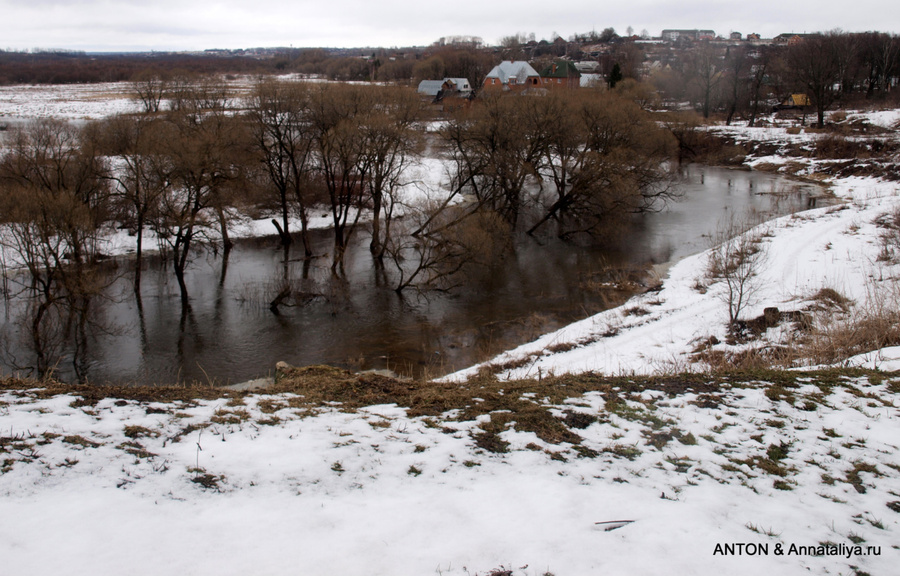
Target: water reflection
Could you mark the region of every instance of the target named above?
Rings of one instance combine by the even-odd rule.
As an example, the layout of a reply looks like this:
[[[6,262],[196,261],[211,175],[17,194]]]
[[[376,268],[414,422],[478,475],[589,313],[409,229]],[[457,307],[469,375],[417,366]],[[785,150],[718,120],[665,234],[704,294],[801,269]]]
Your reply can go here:
[[[442,374],[465,366],[615,304],[628,295],[623,289],[641,278],[635,271],[704,250],[721,217],[731,213],[785,213],[805,207],[806,197],[817,189],[768,174],[688,166],[684,174],[685,199],[664,212],[636,217],[628,235],[604,249],[572,246],[551,238],[518,237],[515,252],[500,265],[472,276],[462,288],[451,293],[395,294],[388,271],[373,264],[365,234],[356,234],[345,258],[344,274],[337,276],[330,271],[333,239],[328,230],[312,234],[315,259],[304,259],[300,249],[285,250],[276,237],[240,242],[225,260],[220,253],[197,256],[186,274],[191,305],[183,308],[174,275],[157,259],[146,260],[140,297],[135,297],[130,278],[117,278],[94,310],[105,319],[105,329],[83,332],[75,363],[72,349],[64,354],[57,368],[59,377],[94,381],[165,383],[194,380],[233,383],[269,374],[280,359],[295,364],[327,363],[358,369],[388,368],[404,374]],[[20,332],[8,322],[18,304],[4,318],[4,372],[17,367],[9,358],[25,358]]]

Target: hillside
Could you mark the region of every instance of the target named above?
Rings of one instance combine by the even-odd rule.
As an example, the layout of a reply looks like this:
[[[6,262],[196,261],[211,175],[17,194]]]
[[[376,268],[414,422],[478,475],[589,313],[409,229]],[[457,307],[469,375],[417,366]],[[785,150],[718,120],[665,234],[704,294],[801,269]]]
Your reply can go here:
[[[897,551],[895,534],[900,527],[900,481],[896,439],[900,378],[867,370],[646,378],[604,378],[594,374],[505,382],[483,375],[464,384],[410,384],[321,367],[282,371],[276,388],[265,394],[194,390],[64,388],[7,380],[0,395],[2,470],[0,481],[4,565],[9,574],[183,573],[187,574],[308,573],[388,574],[653,574],[661,571],[700,574],[800,573],[841,574],[889,573]],[[776,552],[776,545],[820,547],[825,556]],[[723,554],[734,543],[756,544],[754,552]],[[634,521],[606,532],[612,521]]]

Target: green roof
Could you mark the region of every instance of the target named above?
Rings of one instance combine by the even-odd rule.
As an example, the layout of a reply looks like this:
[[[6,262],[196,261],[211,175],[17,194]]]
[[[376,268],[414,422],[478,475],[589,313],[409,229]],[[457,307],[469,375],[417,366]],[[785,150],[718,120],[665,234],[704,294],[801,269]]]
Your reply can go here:
[[[539,73],[541,77],[550,78],[559,78],[580,77],[581,75],[574,63],[570,61],[561,60],[554,62]]]

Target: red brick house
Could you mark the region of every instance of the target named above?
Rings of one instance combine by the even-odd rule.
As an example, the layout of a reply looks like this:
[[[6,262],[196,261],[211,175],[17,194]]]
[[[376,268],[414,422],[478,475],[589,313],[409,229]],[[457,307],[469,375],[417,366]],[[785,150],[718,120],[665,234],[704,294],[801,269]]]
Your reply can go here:
[[[581,73],[573,62],[569,61],[562,60],[555,61],[548,66],[540,73],[542,84],[545,88],[562,88],[575,89],[580,86]]]
[[[532,88],[541,88],[542,82],[540,74],[526,62],[522,61],[505,61],[491,69],[485,78],[483,85],[484,89],[497,89],[517,91],[521,91]]]

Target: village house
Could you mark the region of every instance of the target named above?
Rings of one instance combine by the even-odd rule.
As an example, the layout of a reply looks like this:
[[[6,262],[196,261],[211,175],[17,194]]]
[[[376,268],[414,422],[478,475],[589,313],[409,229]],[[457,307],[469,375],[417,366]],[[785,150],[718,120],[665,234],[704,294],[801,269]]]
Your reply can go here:
[[[445,78],[442,80],[422,80],[417,87],[417,91],[420,95],[431,98],[437,101],[450,97],[455,98],[467,98],[471,97],[473,91],[468,79],[464,78]]]
[[[540,87],[542,83],[540,74],[531,66],[527,62],[521,61],[504,61],[492,69],[485,78],[483,85],[484,89],[497,89],[517,91]]]
[[[581,73],[573,62],[564,60],[559,60],[552,63],[542,70],[540,74],[543,86],[549,88],[566,88],[572,89],[580,87],[580,81]]]
[[[783,102],[773,107],[773,111],[796,110],[808,110],[811,106],[811,102],[808,96],[802,93],[798,93],[796,94],[792,94]]]

